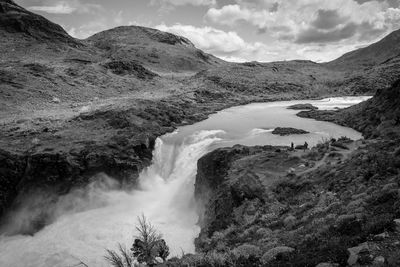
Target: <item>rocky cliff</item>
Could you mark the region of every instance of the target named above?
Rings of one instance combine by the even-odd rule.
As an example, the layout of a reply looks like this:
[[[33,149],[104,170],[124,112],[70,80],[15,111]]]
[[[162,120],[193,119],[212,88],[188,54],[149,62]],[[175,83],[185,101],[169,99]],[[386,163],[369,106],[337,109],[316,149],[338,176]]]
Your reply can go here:
[[[388,266],[396,266],[400,263],[398,240],[400,236],[400,197],[399,190],[400,156],[398,143],[388,140],[370,140],[362,142],[345,141],[344,150],[333,143],[322,144],[303,154],[294,153],[283,148],[273,148],[239,147],[218,149],[203,157],[198,163],[199,170],[196,179],[196,197],[200,203],[204,204],[200,224],[202,228],[200,235],[196,240],[197,256],[187,256],[180,259],[184,263],[196,261],[207,265],[218,264],[229,266],[379,266],[384,263]],[[355,150],[348,157],[344,156],[347,149]]]

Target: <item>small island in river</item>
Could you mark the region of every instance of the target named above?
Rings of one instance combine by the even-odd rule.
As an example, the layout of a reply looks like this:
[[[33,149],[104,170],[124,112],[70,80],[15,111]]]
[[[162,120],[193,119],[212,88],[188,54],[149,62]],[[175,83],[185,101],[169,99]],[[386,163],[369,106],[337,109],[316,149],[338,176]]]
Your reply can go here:
[[[307,103],[305,104],[295,104],[287,107],[287,109],[300,110],[318,110],[318,107],[312,105],[312,104]]]
[[[276,127],[272,132],[272,134],[283,136],[287,135],[300,134],[306,134],[310,132],[300,129],[298,129],[290,127]]]

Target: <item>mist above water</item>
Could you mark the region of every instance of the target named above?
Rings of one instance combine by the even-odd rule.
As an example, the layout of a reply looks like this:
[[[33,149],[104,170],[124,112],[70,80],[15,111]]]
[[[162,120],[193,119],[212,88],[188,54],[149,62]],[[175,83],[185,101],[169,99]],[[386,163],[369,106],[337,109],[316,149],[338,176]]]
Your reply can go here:
[[[0,266],[40,266],[63,267],[75,265],[82,261],[89,266],[108,266],[104,260],[105,249],[115,249],[118,242],[130,247],[136,233],[134,229],[139,215],[144,214],[164,236],[171,250],[171,256],[194,251],[194,240],[200,230],[196,223],[198,219],[196,212],[194,198],[194,183],[198,159],[208,152],[218,147],[231,146],[235,144],[256,145],[278,145],[303,144],[306,140],[311,146],[331,137],[346,136],[353,139],[361,138],[360,133],[348,128],[329,123],[300,118],[295,115],[298,111],[285,109],[289,105],[301,103],[310,103],[322,109],[342,108],[368,99],[364,97],[326,99],[317,101],[293,101],[253,104],[226,109],[211,116],[206,120],[192,125],[181,127],[175,132],[158,138],[153,153],[153,163],[140,174],[139,188],[131,191],[118,190],[112,178],[100,175],[96,182],[58,198],[57,202],[49,205],[45,195],[38,195],[28,200],[26,207],[13,214],[13,221],[6,227],[11,231],[30,224],[37,213],[47,209],[55,221],[32,236],[24,235],[4,236],[0,237]],[[292,127],[306,130],[311,133],[304,135],[280,136],[272,135],[271,131],[277,127]],[[34,209],[29,204],[38,202]]]

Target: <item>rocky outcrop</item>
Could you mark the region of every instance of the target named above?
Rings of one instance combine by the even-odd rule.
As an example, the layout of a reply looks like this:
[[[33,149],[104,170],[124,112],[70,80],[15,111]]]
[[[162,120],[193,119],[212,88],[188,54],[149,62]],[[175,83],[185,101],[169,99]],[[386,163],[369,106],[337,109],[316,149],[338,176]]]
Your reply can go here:
[[[104,64],[104,67],[111,70],[114,74],[121,75],[125,75],[129,74],[137,76],[140,79],[151,79],[158,75],[153,72],[152,72],[145,68],[140,64],[134,61],[111,61]]]
[[[26,156],[19,154],[13,154],[4,150],[0,150],[0,216],[4,213],[11,203],[15,198],[18,193],[17,187],[21,180],[25,172],[27,163],[26,162]]]
[[[229,225],[244,225],[254,220],[259,216],[259,210],[263,210],[263,205],[268,198],[265,183],[270,183],[279,177],[279,175],[284,174],[292,167],[302,162],[299,158],[291,158],[285,148],[281,147],[266,146],[258,147],[248,147],[237,145],[231,148],[224,148],[218,149],[202,157],[198,162],[198,167],[195,185],[195,197],[199,207],[199,223],[201,227],[201,232],[195,243],[198,250],[204,252],[209,251],[213,246],[211,240],[213,235],[224,232]],[[241,241],[245,243],[246,239]]]
[[[200,216],[199,223],[202,228],[201,236],[209,236],[216,231],[223,229],[233,221],[233,210],[241,205],[247,199],[256,199],[263,200],[264,189],[258,177],[251,175],[228,176],[231,170],[231,166],[238,158],[250,155],[256,151],[265,149],[267,148],[250,148],[238,145],[231,148],[226,148],[218,149],[202,157],[198,162],[198,167],[195,185],[195,197],[200,208]]]
[[[396,266],[400,249],[398,242],[400,233],[396,227],[397,219],[400,215],[398,208],[400,204],[399,186],[397,182],[400,171],[400,155],[393,146],[394,142],[387,140],[376,141],[367,141],[346,160],[337,163],[321,164],[318,168],[305,171],[297,168],[305,163],[301,160],[313,158],[316,153],[329,154],[337,148],[326,145],[320,145],[300,158],[292,157],[283,149],[273,151],[273,148],[241,147],[219,149],[208,154],[199,161],[199,171],[196,178],[196,198],[206,205],[201,222],[202,230],[195,244],[199,252],[218,255],[221,261],[228,262],[237,256],[236,251],[244,246],[251,247],[259,253],[244,258],[245,266],[317,266],[338,266],[386,263]],[[247,187],[237,202],[233,192],[241,191],[235,182],[242,183],[242,186],[252,185],[254,180],[263,186]],[[275,168],[283,163],[281,170]],[[308,165],[313,166],[313,162],[308,160]]]
[[[292,105],[288,107],[287,108],[287,109],[300,110],[318,110],[318,107],[316,107],[311,104],[307,104],[309,103],[305,104],[298,104]]]
[[[300,129],[299,129],[288,127],[276,127],[271,133],[275,135],[285,136],[290,135],[306,134],[310,132]]]

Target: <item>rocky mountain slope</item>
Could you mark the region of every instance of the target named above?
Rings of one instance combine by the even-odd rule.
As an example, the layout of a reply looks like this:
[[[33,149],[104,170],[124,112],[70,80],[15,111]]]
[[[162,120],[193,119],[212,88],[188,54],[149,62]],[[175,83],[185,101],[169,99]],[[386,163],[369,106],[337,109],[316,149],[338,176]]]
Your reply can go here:
[[[206,266],[215,264],[234,266],[398,266],[400,262],[400,193],[400,160],[399,129],[396,120],[400,114],[398,96],[400,89],[398,81],[391,88],[379,90],[372,99],[344,110],[329,112],[313,110],[302,112],[302,116],[332,121],[353,127],[363,132],[366,140],[356,142],[343,138],[322,143],[308,152],[293,152],[283,147],[246,147],[240,146],[218,149],[206,155],[198,161],[195,191],[201,210],[200,223],[202,230],[195,244],[199,253],[195,256],[188,255],[181,259],[180,263],[200,262]]]
[[[301,61],[266,63],[229,63],[200,51],[188,40],[182,37],[143,27],[120,27],[99,33],[85,40],[77,40],[69,36],[60,26],[22,8],[10,0],[0,0],[0,132],[0,217],[13,205],[18,205],[18,197],[38,189],[63,194],[73,187],[87,183],[95,173],[105,172],[125,183],[134,184],[138,174],[150,161],[155,138],[172,130],[177,126],[201,120],[211,113],[230,106],[252,102],[312,98],[335,95],[364,94],[386,86],[393,78],[392,74],[399,70],[398,65],[392,61],[363,72],[346,72],[308,61]],[[366,83],[363,76],[369,77]]]
[[[347,70],[350,68],[357,68],[362,69],[375,66],[380,65],[396,60],[400,57],[400,47],[397,45],[400,41],[400,29],[391,33],[387,36],[381,40],[364,48],[359,49],[345,54],[337,59],[326,64],[329,67],[334,68],[338,68]]]

